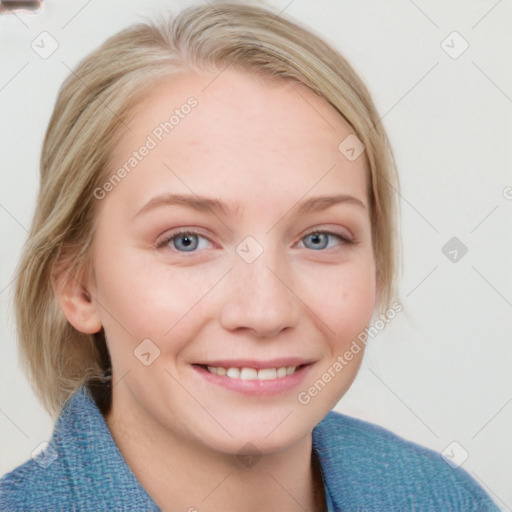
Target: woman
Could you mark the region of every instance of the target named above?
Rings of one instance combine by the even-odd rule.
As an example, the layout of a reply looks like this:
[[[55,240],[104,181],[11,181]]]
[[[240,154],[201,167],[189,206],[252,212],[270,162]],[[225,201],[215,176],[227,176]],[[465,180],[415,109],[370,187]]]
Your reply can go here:
[[[450,468],[439,455],[404,440],[379,427],[330,411],[352,384],[364,353],[363,334],[375,313],[400,308],[395,299],[397,177],[389,144],[368,92],[347,61],[313,34],[260,8],[226,4],[188,9],[168,24],[134,26],[113,37],[81,63],[61,88],[43,147],[39,201],[17,282],[16,307],[21,347],[35,386],[48,409],[60,413],[48,450],[1,479],[1,510],[312,510],[497,510],[489,497],[463,470]]]

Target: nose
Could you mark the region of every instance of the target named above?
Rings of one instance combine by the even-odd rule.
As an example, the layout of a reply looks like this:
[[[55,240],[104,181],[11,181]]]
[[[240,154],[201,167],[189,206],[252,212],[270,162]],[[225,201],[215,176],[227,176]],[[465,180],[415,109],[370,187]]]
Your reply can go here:
[[[268,338],[277,336],[280,332],[298,325],[300,319],[301,301],[293,291],[294,283],[291,270],[284,264],[278,264],[277,259],[269,257],[267,251],[255,261],[251,263],[247,263],[237,256],[234,267],[228,276],[224,293],[220,319],[222,326],[229,331],[244,330],[250,331],[255,337]]]

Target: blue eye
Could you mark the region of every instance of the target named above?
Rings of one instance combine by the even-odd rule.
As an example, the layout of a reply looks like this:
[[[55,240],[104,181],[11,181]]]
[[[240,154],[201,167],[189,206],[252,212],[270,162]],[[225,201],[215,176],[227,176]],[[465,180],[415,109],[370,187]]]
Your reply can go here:
[[[179,231],[181,232],[172,233],[166,237],[161,241],[157,243],[157,248],[162,248],[167,247],[178,252],[196,252],[200,250],[206,249],[211,242],[205,237],[194,231]],[[327,231],[313,231],[302,238],[301,241],[307,249],[318,250],[330,249],[340,245],[355,243],[342,235]]]
[[[305,246],[309,249],[318,250],[329,249],[336,245],[347,243],[352,243],[348,239],[338,234],[325,231],[316,231],[307,235],[302,239]],[[334,239],[334,243],[329,243],[333,241]],[[337,240],[338,244],[335,243]]]
[[[171,245],[174,250],[181,252],[194,252],[198,249],[203,249],[207,247],[209,242],[206,238],[192,231],[185,231],[181,232],[175,233],[167,237],[162,241],[157,244],[157,248],[162,248],[160,247]]]

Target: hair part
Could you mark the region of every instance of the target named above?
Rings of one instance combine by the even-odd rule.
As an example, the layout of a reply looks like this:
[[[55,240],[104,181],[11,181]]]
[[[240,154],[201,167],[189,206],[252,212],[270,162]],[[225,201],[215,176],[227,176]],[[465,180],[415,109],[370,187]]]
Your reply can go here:
[[[93,191],[103,184],[109,167],[109,159],[121,136],[130,129],[127,123],[132,110],[160,81],[188,71],[221,71],[228,66],[271,79],[285,79],[306,85],[330,103],[349,124],[365,147],[377,282],[379,286],[379,309],[388,308],[396,294],[395,281],[398,254],[396,233],[398,180],[390,145],[368,90],[344,57],[310,31],[263,8],[229,3],[187,8],[169,21],[140,23],[119,32],[80,62],[61,86],[45,137],[40,162],[40,189],[34,218],[19,266],[14,301],[17,329],[22,363],[39,397],[49,412],[57,413],[72,393],[85,382],[100,382],[110,363],[103,330],[95,334],[84,334],[72,327],[58,306],[51,283],[52,274],[63,267],[71,280],[91,270],[90,251],[98,202]]]

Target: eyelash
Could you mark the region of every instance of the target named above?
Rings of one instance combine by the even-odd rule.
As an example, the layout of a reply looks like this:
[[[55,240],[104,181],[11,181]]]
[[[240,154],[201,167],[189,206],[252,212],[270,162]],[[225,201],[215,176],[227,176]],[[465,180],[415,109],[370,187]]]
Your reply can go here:
[[[354,239],[351,239],[337,232],[326,229],[322,230],[316,229],[314,229],[304,235],[301,239],[302,240],[308,236],[312,235],[313,234],[324,234],[332,236],[339,239],[341,245],[352,245],[356,243]]]
[[[156,243],[156,248],[159,249],[163,248],[168,245],[171,241],[180,237],[189,235],[201,237],[206,239],[211,242],[208,238],[198,231],[191,229],[189,230],[180,230],[176,232],[171,233],[167,236],[161,241]],[[341,245],[353,245],[357,243],[354,239],[350,239],[343,235],[334,231],[328,230],[317,230],[312,230],[304,235],[300,240],[302,240],[307,237],[314,234],[324,234],[332,236],[339,239]],[[186,253],[187,251],[177,251],[175,252]],[[197,251],[188,251],[190,252],[199,252]],[[323,249],[318,252],[327,250]]]
[[[176,232],[171,233],[167,236],[161,241],[156,243],[156,248],[158,249],[162,248],[167,245],[173,240],[180,237],[180,236],[184,236],[189,235],[196,236],[209,239],[201,233],[192,229],[189,230],[180,230]],[[180,252],[187,252],[185,251],[177,251]]]

